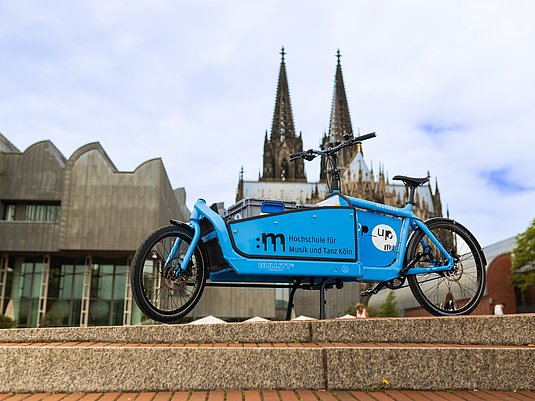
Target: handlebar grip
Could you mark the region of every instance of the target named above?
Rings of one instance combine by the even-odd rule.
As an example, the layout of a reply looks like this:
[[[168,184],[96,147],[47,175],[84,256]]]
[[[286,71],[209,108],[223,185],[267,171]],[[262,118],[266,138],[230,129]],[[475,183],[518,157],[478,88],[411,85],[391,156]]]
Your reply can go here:
[[[298,159],[302,157],[304,153],[305,152],[297,152],[295,153],[291,153],[290,156],[290,161],[293,161]]]
[[[374,132],[360,136],[357,137],[353,139],[354,142],[358,142],[362,141],[376,137],[376,133]]]

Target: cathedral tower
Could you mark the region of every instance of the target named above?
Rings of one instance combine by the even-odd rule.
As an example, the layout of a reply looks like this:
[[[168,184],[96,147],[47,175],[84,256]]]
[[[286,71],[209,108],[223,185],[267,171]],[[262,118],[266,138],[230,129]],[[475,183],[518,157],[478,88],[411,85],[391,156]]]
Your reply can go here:
[[[322,141],[321,148],[324,149],[331,146],[335,146],[344,141],[344,136],[353,135],[353,131],[344,83],[340,60],[341,56],[339,49],[336,56],[337,58],[337,64],[335,76],[333,96],[330,119],[329,132],[323,136]],[[342,150],[339,154],[339,166],[342,171],[353,158],[356,152],[361,150],[360,145],[357,147],[348,147]],[[326,169],[325,160],[322,160],[320,176],[320,180],[324,181],[326,178]]]
[[[295,181],[306,182],[306,177],[304,169],[304,161],[300,159],[290,163],[290,154],[294,152],[303,151],[303,146],[301,133],[297,137],[295,130],[285,63],[285,52],[283,47],[281,53],[281,61],[271,134],[269,138],[266,130],[264,145],[263,172],[260,181]]]

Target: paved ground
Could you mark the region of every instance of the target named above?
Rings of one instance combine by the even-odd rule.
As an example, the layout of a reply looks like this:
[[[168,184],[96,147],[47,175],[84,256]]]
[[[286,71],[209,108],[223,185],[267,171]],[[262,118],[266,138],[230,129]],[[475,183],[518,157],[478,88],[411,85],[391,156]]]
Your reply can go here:
[[[516,401],[535,400],[535,392],[523,391],[513,392],[491,391],[454,391],[450,392],[412,391],[403,391],[389,390],[368,392],[354,391],[338,391],[334,392],[301,390],[291,391],[238,391],[182,392],[170,393],[166,392],[136,393],[102,393],[80,394],[0,394],[0,401],[36,401],[40,400],[55,401],[73,401],[77,400],[86,401],[209,401],[394,401],[428,401],[432,400],[439,401],[449,400],[458,401],[479,401],[483,400],[496,401]]]

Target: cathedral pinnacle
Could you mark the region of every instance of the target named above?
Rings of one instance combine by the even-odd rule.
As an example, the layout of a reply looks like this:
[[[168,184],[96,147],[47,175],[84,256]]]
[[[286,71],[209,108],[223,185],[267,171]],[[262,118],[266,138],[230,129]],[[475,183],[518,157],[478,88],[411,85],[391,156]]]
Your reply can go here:
[[[295,131],[290,98],[289,88],[284,58],[286,53],[283,46],[281,52],[282,57],[280,67],[274,113],[271,132],[271,139],[278,139],[282,141],[287,137],[295,135]]]
[[[339,48],[336,54],[337,60],[330,120],[328,134],[322,139],[322,148],[324,148],[338,144],[342,142],[349,137],[353,136],[353,131],[344,83],[340,59],[342,57]],[[342,150],[339,156],[339,164],[341,169],[346,168],[356,153],[362,153],[362,148],[360,144],[356,147],[348,147]],[[320,173],[320,180],[326,180],[326,172],[323,167],[324,163],[322,163],[322,169]]]
[[[300,160],[290,163],[290,153],[302,151],[302,137],[301,133],[297,136],[295,130],[287,75],[285,63],[285,57],[286,53],[283,46],[280,53],[281,55],[281,60],[277,88],[273,118],[270,136],[268,140],[267,132],[264,141],[264,158],[262,180],[301,181],[306,181],[306,177],[304,171],[304,161]]]
[[[353,131],[351,121],[345,88],[341,66],[340,60],[341,56],[339,49],[336,56],[337,58],[337,64],[335,76],[334,89],[330,120],[329,133],[330,139],[332,143],[338,143],[344,140],[344,136],[353,135]]]

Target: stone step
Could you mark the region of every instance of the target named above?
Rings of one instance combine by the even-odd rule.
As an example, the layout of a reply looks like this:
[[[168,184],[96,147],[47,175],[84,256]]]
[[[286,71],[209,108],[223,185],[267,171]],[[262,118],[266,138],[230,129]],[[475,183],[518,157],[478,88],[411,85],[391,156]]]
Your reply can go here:
[[[406,318],[337,319],[317,321],[264,322],[193,325],[189,324],[138,326],[115,326],[82,328],[78,327],[0,330],[0,342],[105,342],[128,343],[262,343],[275,342],[279,343],[304,342],[364,342],[469,344],[488,345],[525,345],[535,343],[535,314],[522,314],[520,315]]]
[[[401,390],[433,390],[437,391],[475,389],[494,391],[535,390],[534,314],[520,316],[399,319],[340,320],[296,322],[243,323],[210,325],[163,325],[136,327],[116,327],[0,330],[0,392],[158,392],[233,389],[263,389],[366,390],[382,388]]]
[[[519,346],[388,343],[338,343],[195,344],[44,343],[0,343],[0,392],[95,392],[180,391],[230,389],[296,389],[365,390],[381,388],[423,390],[451,390],[472,389],[505,391],[524,390],[535,390],[535,347]]]

